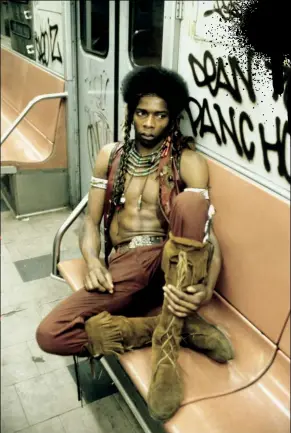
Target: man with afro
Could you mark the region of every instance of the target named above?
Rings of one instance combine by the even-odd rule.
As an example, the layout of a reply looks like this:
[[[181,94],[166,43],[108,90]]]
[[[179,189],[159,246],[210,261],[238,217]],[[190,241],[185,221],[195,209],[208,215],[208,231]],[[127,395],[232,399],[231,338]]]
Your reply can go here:
[[[177,73],[161,67],[148,66],[134,69],[123,80],[122,93],[126,106],[123,141],[105,145],[98,154],[91,182],[87,212],[80,234],[80,247],[87,266],[84,287],[57,306],[42,322],[37,331],[37,342],[43,350],[53,354],[96,357],[102,355],[122,353],[152,343],[152,377],[147,399],[151,416],[164,421],[170,418],[179,407],[183,396],[181,374],[177,361],[181,341],[189,347],[201,351],[218,362],[226,362],[233,357],[233,350],[230,342],[219,329],[205,321],[197,312],[198,308],[210,300],[219,274],[221,263],[219,245],[211,227],[211,218],[214,211],[208,197],[208,170],[206,160],[195,151],[194,140],[190,137],[183,137],[179,128],[179,116],[188,106],[189,95],[186,83]],[[102,218],[104,222],[105,252],[105,265],[100,258],[101,244],[100,230]],[[153,313],[153,309],[162,305],[158,315]],[[131,126],[134,126],[134,139],[131,139]]]

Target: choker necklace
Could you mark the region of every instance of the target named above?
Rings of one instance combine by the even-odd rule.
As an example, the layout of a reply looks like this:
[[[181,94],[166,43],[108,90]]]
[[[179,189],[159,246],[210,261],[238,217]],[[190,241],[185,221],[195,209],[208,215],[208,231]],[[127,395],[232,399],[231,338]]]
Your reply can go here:
[[[163,145],[157,150],[147,155],[141,155],[137,152],[135,144],[133,145],[129,153],[127,164],[127,173],[135,177],[141,176],[141,177],[150,175],[156,171],[158,167],[163,146]]]

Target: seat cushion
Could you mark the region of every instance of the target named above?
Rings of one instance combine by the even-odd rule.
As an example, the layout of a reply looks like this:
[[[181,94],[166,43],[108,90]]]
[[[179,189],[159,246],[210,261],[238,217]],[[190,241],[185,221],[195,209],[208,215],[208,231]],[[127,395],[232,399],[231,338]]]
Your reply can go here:
[[[63,261],[58,264],[58,269],[61,275],[66,281],[69,285],[73,291],[77,291],[84,287],[84,279],[87,271],[87,267],[86,263],[83,258],[77,258],[75,259]]]
[[[181,347],[179,362],[183,371],[184,389],[184,397],[183,404],[190,403],[198,399],[228,393],[246,386],[261,375],[268,368],[277,347],[265,337],[238,312],[227,303],[219,294],[215,294],[210,303],[200,309],[200,313],[209,321],[220,326],[229,336],[234,346],[236,358],[225,365],[218,364],[201,354]],[[150,382],[151,372],[151,347],[129,352],[120,357],[120,362],[131,378],[141,395],[146,399]],[[62,261],[58,265],[59,272],[75,292],[84,286],[83,282],[87,268],[84,258]]]
[[[220,397],[197,402],[181,407],[174,417],[164,425],[165,430],[170,433],[191,433],[195,432],[206,433],[290,433],[290,359],[284,355],[281,351],[278,351],[274,362],[271,367],[258,381],[246,388],[234,393]]]
[[[216,293],[210,303],[199,310],[200,314],[210,322],[216,324],[229,335],[235,349],[235,359],[226,364],[219,364],[209,359],[204,355],[183,347],[180,351],[179,362],[183,372],[184,390],[183,404],[188,404],[200,399],[216,396],[235,391],[250,384],[259,377],[269,367],[277,347],[265,337],[239,313],[235,310]],[[141,394],[146,400],[151,376],[151,347],[129,352],[120,357],[120,362]]]

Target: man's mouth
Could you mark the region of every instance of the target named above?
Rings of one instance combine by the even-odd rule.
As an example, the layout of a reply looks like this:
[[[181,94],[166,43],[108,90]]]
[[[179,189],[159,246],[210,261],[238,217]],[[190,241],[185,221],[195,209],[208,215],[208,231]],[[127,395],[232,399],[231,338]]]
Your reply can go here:
[[[147,140],[151,140],[155,138],[155,136],[151,134],[141,134],[141,137]]]

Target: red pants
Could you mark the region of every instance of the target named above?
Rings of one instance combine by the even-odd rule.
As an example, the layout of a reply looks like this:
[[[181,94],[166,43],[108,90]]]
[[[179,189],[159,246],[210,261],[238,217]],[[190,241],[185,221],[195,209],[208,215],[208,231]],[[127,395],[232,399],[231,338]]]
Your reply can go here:
[[[39,345],[45,352],[61,355],[86,355],[87,353],[84,347],[88,340],[84,326],[87,319],[103,311],[107,311],[113,315],[142,316],[163,303],[163,294],[162,287],[164,283],[164,277],[160,266],[163,248],[163,243],[150,246],[140,247],[121,253],[116,253],[111,256],[109,264],[109,271],[113,279],[114,289],[113,294],[86,291],[82,289],[65,299],[44,318],[37,329],[36,338]],[[184,192],[175,197],[170,217],[170,230],[174,236],[184,237],[199,241],[203,240],[205,224],[208,216],[208,203],[200,194],[191,192]]]

